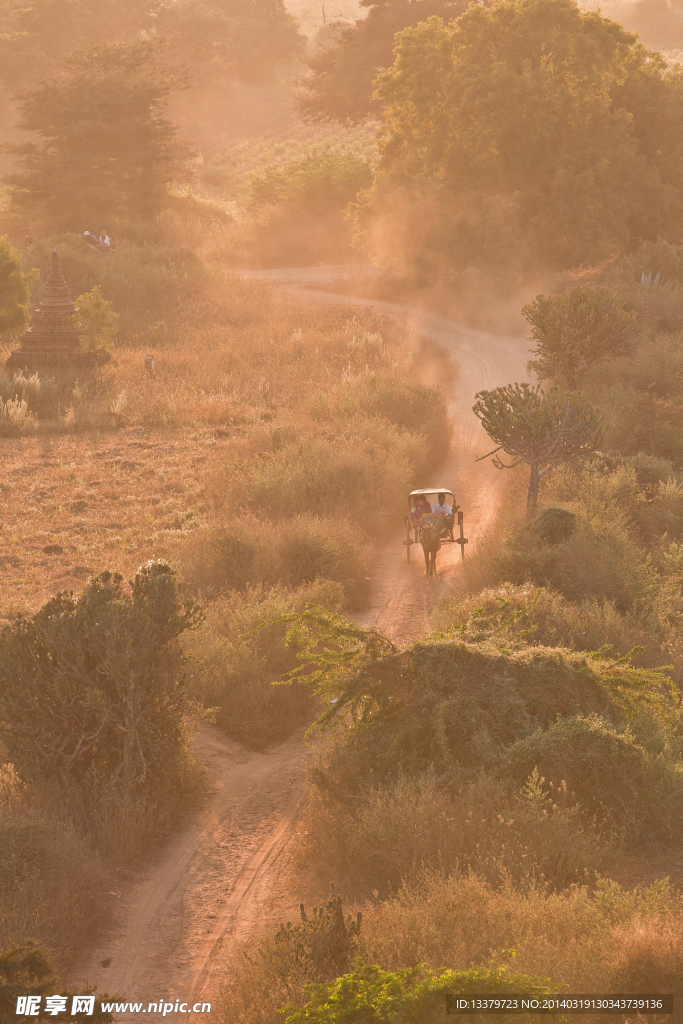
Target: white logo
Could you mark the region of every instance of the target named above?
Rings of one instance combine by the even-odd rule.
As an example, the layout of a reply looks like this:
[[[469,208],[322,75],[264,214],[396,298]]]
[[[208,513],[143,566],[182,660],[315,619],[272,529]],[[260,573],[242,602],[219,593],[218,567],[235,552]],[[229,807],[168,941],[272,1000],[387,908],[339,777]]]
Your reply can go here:
[[[27,1016],[38,1016],[40,1011],[41,998],[38,994],[37,996],[19,996],[17,1000],[16,1014]]]
[[[67,996],[54,995],[46,997],[45,1004],[45,1012],[54,1016],[66,1010],[67,1002]]]
[[[73,996],[71,1014],[84,1013],[88,1015],[92,1015],[94,1011],[95,997],[94,995],[90,996]]]

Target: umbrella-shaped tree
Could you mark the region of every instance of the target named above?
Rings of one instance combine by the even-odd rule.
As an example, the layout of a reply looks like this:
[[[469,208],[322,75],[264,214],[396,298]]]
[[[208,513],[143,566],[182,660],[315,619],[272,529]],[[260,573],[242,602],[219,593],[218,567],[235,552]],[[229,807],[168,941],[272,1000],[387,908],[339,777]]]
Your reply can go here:
[[[588,402],[579,395],[561,392],[557,387],[544,394],[539,385],[533,386],[527,383],[514,383],[488,391],[476,393],[473,410],[497,447],[481,458],[493,457],[496,468],[512,468],[524,462],[531,468],[527,500],[528,511],[532,514],[536,510],[540,480],[561,464],[584,457],[595,449],[601,432],[601,422],[598,414]],[[503,452],[514,460],[509,463],[503,462],[499,452]]]

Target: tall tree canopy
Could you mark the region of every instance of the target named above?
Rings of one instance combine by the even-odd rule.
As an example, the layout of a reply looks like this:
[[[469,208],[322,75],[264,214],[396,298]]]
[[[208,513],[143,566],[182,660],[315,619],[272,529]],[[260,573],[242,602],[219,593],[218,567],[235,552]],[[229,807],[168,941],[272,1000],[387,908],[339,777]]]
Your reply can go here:
[[[180,84],[171,69],[159,64],[157,45],[144,41],[129,45],[118,43],[106,46],[93,44],[63,60],[60,73],[24,96],[20,106],[19,128],[38,134],[39,141],[14,146],[22,170],[9,177],[14,207],[32,220],[81,231],[87,228],[97,231],[123,218],[152,218],[161,208],[168,183],[185,178],[188,152],[176,140],[176,129],[163,114],[169,92]]]
[[[336,29],[329,45],[310,54],[306,60],[310,72],[298,83],[304,87],[297,104],[306,118],[359,123],[370,116],[379,116],[382,109],[381,101],[374,93],[374,81],[378,72],[393,64],[394,34],[408,26],[415,25],[433,15],[439,15],[446,19],[456,19],[467,7],[469,0],[360,0],[360,6],[368,9],[367,16],[350,25],[344,23]]]
[[[387,263],[395,252],[432,272],[457,270],[473,264],[506,268],[537,264],[569,268],[605,258],[629,244],[632,238],[678,237],[683,231],[683,144],[683,72],[647,50],[621,26],[595,12],[582,13],[574,0],[500,0],[490,7],[473,5],[451,26],[436,17],[398,34],[395,64],[378,78],[378,97],[387,109],[384,142],[374,185],[354,210],[359,242]]]
[[[237,78],[252,79],[270,74],[279,61],[298,55],[303,49],[303,40],[292,17],[286,11],[283,0],[0,0],[0,79],[12,88],[32,82],[37,66],[43,66],[46,60],[58,60],[93,41],[104,44],[114,40],[133,43],[143,34],[147,38],[166,41],[172,57],[203,73],[219,70]]]
[[[156,20],[158,34],[168,40],[173,54],[183,61],[200,69],[204,75],[212,71],[221,71],[241,80],[253,80],[270,76],[277,62],[297,56],[303,51],[304,37],[300,35],[294,18],[286,11],[283,0],[175,0],[158,5]]]

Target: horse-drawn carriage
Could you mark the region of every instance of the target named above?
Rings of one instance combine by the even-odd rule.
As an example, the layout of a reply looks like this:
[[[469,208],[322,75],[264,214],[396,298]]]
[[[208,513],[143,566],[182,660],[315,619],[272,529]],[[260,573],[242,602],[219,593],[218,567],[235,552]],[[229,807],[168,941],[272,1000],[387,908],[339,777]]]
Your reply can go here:
[[[406,547],[407,561],[410,562],[411,545],[418,543],[423,548],[427,573],[431,575],[435,572],[435,563],[436,553],[443,543],[456,543],[460,545],[462,558],[464,558],[464,546],[468,541],[463,532],[463,514],[456,502],[454,492],[447,488],[427,488],[412,491],[408,497],[409,511],[405,518],[406,535],[403,542]],[[454,527],[456,523],[459,529],[459,537],[454,537]],[[437,510],[446,506],[450,508],[450,514]]]

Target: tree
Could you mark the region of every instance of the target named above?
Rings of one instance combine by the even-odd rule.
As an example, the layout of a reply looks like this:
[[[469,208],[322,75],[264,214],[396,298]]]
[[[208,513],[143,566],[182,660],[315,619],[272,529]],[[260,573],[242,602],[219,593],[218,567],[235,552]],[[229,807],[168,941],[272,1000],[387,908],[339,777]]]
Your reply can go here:
[[[593,285],[568,289],[560,295],[550,296],[539,295],[533,302],[524,306],[522,312],[532,328],[530,340],[536,343],[534,354],[537,358],[529,364],[542,380],[554,378],[571,385],[575,384],[582,372],[592,365],[626,354],[631,350],[638,328],[638,319],[626,309],[624,301],[614,290]]]
[[[30,296],[30,285],[37,279],[38,273],[35,269],[27,274],[23,273],[20,255],[11,245],[7,236],[1,236],[0,241],[0,337],[23,334],[29,320]]]
[[[574,267],[606,258],[625,248],[632,238],[683,237],[683,151],[677,142],[683,130],[683,73],[647,51],[619,25],[595,12],[582,12],[573,0],[499,0],[490,6],[472,4],[451,26],[436,17],[398,33],[394,64],[377,78],[377,96],[386,109],[384,134],[373,186],[353,208],[358,244],[384,263],[413,268],[422,262],[430,274],[476,266],[510,274],[534,267]]]
[[[78,326],[84,328],[83,333],[79,335],[82,348],[86,351],[91,352],[101,348],[110,348],[112,337],[116,334],[119,318],[113,308],[113,303],[103,298],[101,286],[96,284],[89,292],[78,297],[75,301],[77,312]]]
[[[105,44],[115,40],[131,44],[142,37],[163,39],[173,58],[196,69],[203,77],[217,71],[233,77],[250,80],[271,76],[279,61],[295,58],[303,51],[304,41],[292,16],[288,14],[282,0],[175,0],[171,3],[160,0],[0,0],[0,79],[13,89],[30,84],[37,68],[47,60],[58,60],[75,50],[93,43]]]
[[[446,19],[456,19],[468,6],[467,0],[360,0],[360,6],[368,9],[367,17],[359,19],[353,25],[331,26],[332,35],[330,43],[307,56],[308,74],[297,81],[302,90],[297,102],[298,109],[307,119],[359,123],[370,117],[381,116],[382,103],[374,93],[374,81],[378,72],[393,64],[394,34],[408,26],[415,25],[433,15],[438,15]]]
[[[172,53],[180,60],[196,66],[204,76],[213,71],[225,72],[238,79],[250,81],[271,77],[278,62],[299,56],[303,51],[305,43],[294,18],[287,12],[283,0],[176,0],[176,2],[159,5],[156,15],[157,31],[168,40]]]
[[[196,628],[203,617],[197,605],[179,599],[174,573],[166,563],[160,561],[141,566],[125,591],[121,575],[107,571],[88,581],[79,598],[62,591],[29,620],[20,616],[0,633],[0,719],[4,724],[3,741],[23,778],[59,777],[81,782],[90,772],[94,778],[123,776],[126,786],[168,772],[182,747],[183,696],[178,677],[179,658],[173,642],[186,630]]]
[[[493,456],[496,468],[512,468],[524,462],[531,468],[526,507],[531,515],[536,510],[540,480],[561,464],[584,457],[595,449],[601,430],[601,422],[595,410],[580,396],[562,393],[554,387],[545,395],[539,386],[515,383],[491,390],[478,392],[472,409],[497,447],[482,458]],[[497,455],[501,450],[516,460],[506,465]]]
[[[78,0],[33,0],[27,4],[25,0],[0,0],[0,79],[14,90],[30,82],[36,67],[48,60],[59,59],[72,49],[77,38]]]
[[[19,128],[36,134],[41,141],[12,146],[23,168],[8,178],[14,210],[35,219],[82,232],[86,226],[97,231],[123,218],[151,219],[161,210],[169,183],[188,177],[188,150],[176,140],[176,128],[163,116],[168,94],[183,83],[172,69],[159,63],[159,46],[147,41],[131,44],[91,45],[63,60],[60,73],[23,96],[19,106]]]

